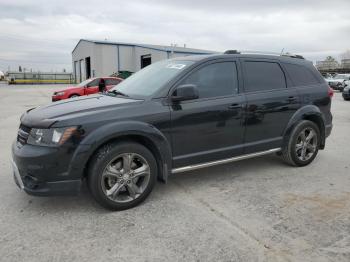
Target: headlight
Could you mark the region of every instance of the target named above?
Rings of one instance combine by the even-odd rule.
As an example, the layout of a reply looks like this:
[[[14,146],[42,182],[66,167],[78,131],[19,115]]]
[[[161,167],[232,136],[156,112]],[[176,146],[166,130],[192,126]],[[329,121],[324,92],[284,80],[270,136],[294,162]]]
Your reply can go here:
[[[31,129],[27,142],[28,144],[46,146],[55,146],[64,144],[69,138],[73,135],[77,133],[77,127],[67,127],[65,128],[59,128],[43,129],[39,129],[35,128]]]
[[[65,92],[61,91],[63,92],[56,92],[55,91],[54,96],[61,96],[65,94]]]

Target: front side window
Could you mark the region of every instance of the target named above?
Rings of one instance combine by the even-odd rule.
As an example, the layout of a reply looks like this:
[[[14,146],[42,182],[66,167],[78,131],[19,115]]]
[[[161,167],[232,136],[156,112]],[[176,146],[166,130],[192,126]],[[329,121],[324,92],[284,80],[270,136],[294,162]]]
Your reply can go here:
[[[238,85],[236,64],[233,62],[220,62],[207,65],[194,72],[181,82],[180,85],[185,84],[192,84],[196,86],[199,94],[199,98],[206,98],[223,96],[230,95],[238,93]]]
[[[278,63],[273,62],[253,61],[245,61],[244,64],[245,72],[244,83],[245,91],[250,92],[270,90],[286,88],[286,83],[284,74],[281,68]]]
[[[98,85],[100,81],[100,79],[98,78],[91,81],[91,82],[87,84],[87,87],[93,87],[98,86]]]
[[[88,85],[92,80],[90,79],[86,79],[88,80],[83,81],[76,86],[80,87],[84,87]]]

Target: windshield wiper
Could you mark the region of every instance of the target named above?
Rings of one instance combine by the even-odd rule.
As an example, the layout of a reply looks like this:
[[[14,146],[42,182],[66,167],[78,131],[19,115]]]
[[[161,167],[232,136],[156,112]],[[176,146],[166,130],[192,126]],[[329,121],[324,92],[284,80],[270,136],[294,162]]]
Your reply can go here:
[[[121,92],[117,90],[114,90],[106,92],[109,93],[116,95],[120,95],[126,97],[130,97],[128,95]]]

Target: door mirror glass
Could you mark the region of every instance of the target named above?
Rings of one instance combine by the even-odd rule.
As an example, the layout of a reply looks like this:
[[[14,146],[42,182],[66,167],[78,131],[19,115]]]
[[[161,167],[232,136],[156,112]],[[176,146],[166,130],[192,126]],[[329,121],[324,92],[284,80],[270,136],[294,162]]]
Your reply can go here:
[[[198,91],[196,85],[190,84],[185,84],[177,87],[173,94],[171,98],[174,102],[189,100],[197,99],[199,96]]]

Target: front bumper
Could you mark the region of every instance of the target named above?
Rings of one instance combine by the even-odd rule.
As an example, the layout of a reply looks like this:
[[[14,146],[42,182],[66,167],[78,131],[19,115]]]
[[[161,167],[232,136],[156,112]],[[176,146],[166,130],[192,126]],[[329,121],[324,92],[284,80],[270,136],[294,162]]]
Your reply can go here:
[[[82,181],[80,177],[76,177],[69,172],[69,167],[70,155],[62,149],[38,146],[27,145],[20,145],[15,141],[12,146],[12,165],[16,184],[27,193],[31,195],[42,196],[65,195],[74,195],[79,193]]]
[[[60,101],[61,100],[66,99],[62,96],[52,96],[52,102]]]

